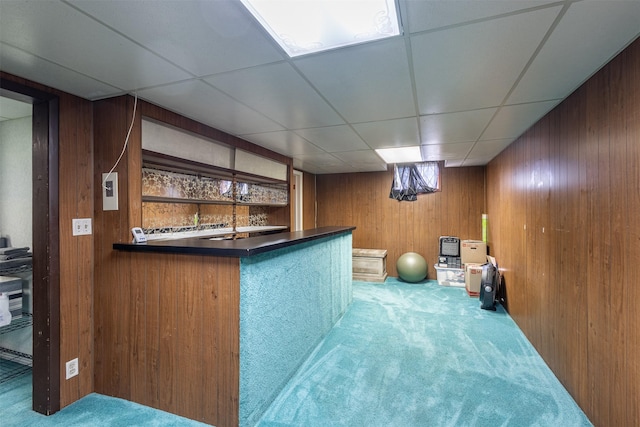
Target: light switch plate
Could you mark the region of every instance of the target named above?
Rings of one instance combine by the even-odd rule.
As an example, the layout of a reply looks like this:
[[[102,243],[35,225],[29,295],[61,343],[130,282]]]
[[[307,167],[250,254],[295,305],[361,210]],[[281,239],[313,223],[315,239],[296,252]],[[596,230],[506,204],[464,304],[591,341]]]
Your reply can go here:
[[[83,218],[79,219],[72,219],[72,229],[73,227],[72,234],[73,236],[88,235],[92,235],[92,227],[91,218]]]
[[[117,172],[113,172],[109,174],[107,173],[102,173],[102,181],[103,207],[103,211],[109,211],[118,210],[118,176]]]

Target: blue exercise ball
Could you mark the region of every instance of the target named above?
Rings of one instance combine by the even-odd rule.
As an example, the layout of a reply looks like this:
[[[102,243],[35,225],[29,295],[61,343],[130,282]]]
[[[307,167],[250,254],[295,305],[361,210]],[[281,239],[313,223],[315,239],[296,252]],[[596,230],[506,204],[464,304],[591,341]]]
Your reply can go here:
[[[396,263],[396,267],[399,277],[403,280],[409,282],[418,282],[426,278],[427,274],[427,264],[425,259],[420,254],[413,252],[407,252],[399,257]]]

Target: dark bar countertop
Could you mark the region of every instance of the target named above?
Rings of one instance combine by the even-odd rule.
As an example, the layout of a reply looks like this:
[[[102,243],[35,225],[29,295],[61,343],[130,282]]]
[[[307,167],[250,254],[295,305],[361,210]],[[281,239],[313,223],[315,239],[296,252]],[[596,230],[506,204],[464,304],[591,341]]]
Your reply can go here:
[[[208,237],[202,238],[195,237],[169,240],[152,240],[144,244],[122,243],[113,243],[113,249],[123,251],[207,255],[230,257],[246,257],[319,239],[352,231],[357,227],[332,226],[300,231],[278,233],[233,240],[224,240],[212,239]]]

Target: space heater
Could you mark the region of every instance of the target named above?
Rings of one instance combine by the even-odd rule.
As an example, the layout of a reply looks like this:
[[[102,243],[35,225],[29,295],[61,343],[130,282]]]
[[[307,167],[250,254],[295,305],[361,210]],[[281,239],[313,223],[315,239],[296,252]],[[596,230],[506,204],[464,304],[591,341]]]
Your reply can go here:
[[[500,281],[500,274],[496,264],[492,262],[487,263],[482,265],[482,275],[479,296],[481,304],[481,308],[487,310],[496,311],[496,306],[497,296],[499,291]]]

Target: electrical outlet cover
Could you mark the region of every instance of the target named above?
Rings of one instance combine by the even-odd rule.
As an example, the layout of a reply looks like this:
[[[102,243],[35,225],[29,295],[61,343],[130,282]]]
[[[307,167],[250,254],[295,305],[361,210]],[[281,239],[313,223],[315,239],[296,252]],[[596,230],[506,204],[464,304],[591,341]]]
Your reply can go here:
[[[67,362],[66,363],[66,378],[67,380],[77,375],[78,375],[78,357]]]

